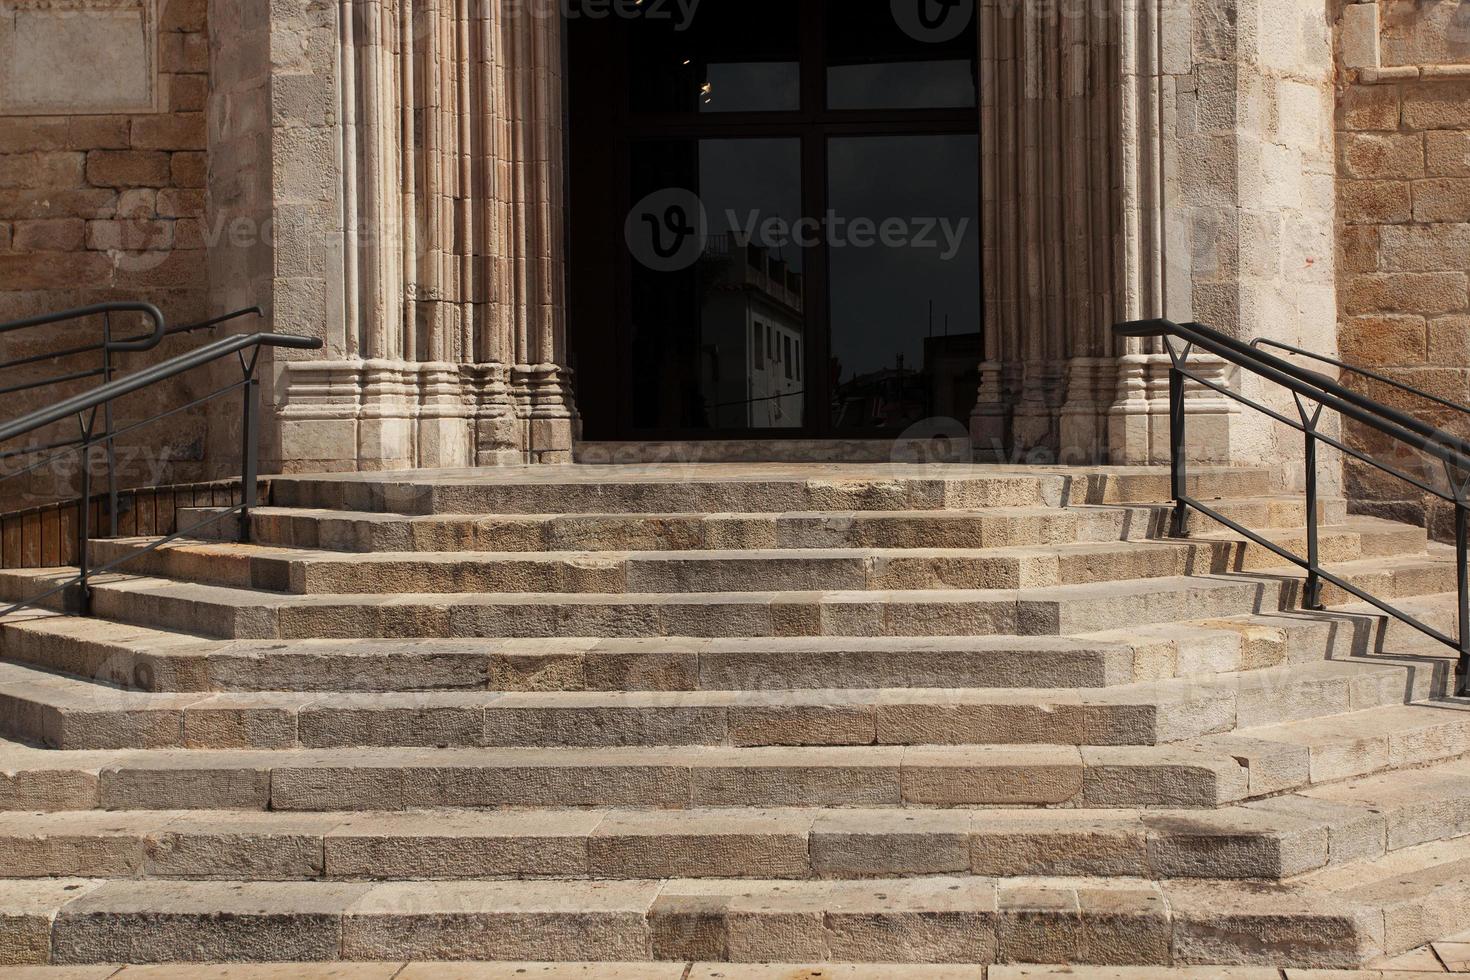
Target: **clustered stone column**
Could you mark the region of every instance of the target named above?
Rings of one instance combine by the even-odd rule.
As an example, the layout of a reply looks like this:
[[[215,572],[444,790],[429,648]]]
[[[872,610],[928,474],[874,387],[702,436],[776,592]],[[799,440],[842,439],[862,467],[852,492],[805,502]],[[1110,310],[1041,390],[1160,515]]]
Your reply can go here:
[[[327,305],[326,358],[291,360],[276,398],[283,432],[283,466],[304,458],[319,466],[348,451],[361,469],[568,461],[576,418],[566,358],[561,43],[560,17],[492,0],[336,0],[339,173],[341,296]],[[292,435],[308,445],[293,454]]]
[[[1079,16],[1063,12],[1059,4],[1040,6],[1005,0],[984,0],[981,7],[984,272],[987,332],[979,400],[972,433],[980,451],[994,455],[1043,449],[1061,452],[1072,461],[1091,461],[1105,452],[1105,421],[1114,383],[1107,327],[1114,320],[1121,290],[1117,207],[1118,19],[1084,5]]]
[[[1295,324],[1246,324],[1241,300],[1249,272],[1240,267],[1242,214],[1277,211],[1278,201],[1245,201],[1237,172],[1239,134],[1265,124],[1251,89],[1265,86],[1235,32],[1255,38],[1264,25],[1254,4],[1200,0],[981,0],[982,115],[987,343],[972,431],[978,451],[991,456],[1083,462],[1154,463],[1168,460],[1168,356],[1156,341],[1117,340],[1110,329],[1116,321],[1160,316],[1207,319],[1225,329],[1296,337]],[[1237,436],[1241,413],[1224,397],[1192,384],[1187,396],[1193,459],[1233,462],[1245,447]],[[1213,382],[1232,381],[1223,364],[1195,355],[1191,365]],[[1283,4],[1298,22],[1309,14],[1306,5]],[[1324,127],[1303,127],[1310,138]],[[1287,35],[1303,36],[1299,23]]]

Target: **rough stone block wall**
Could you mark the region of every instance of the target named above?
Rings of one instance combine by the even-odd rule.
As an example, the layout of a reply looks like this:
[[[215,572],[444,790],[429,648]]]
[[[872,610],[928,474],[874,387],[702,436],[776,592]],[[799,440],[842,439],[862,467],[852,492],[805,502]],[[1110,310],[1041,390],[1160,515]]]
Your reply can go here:
[[[1462,404],[1470,404],[1470,13],[1461,4],[1388,3],[1349,6],[1342,47],[1347,53],[1339,91],[1338,124],[1340,345],[1344,359],[1373,369],[1409,385]],[[1449,508],[1405,482],[1351,459],[1347,465],[1347,490],[1356,510],[1426,524],[1440,537],[1450,531]],[[1442,466],[1368,429],[1348,426],[1349,443],[1437,485],[1445,484]],[[1470,419],[1373,381],[1356,380],[1344,378],[1379,399],[1463,436],[1470,436]]]
[[[151,61],[154,111],[107,111],[104,103],[75,102],[44,115],[6,98],[19,93],[42,99],[49,88],[32,76],[0,93],[0,321],[112,300],[146,300],[160,307],[174,326],[208,316],[206,109],[210,81],[206,0],[137,0],[151,30],[137,50]],[[151,427],[122,442],[120,452],[126,463],[125,485],[194,480],[204,476],[206,438],[202,413],[194,412]],[[101,321],[96,319],[0,336],[0,362],[100,341]],[[0,482],[0,510],[47,499],[76,485],[75,463],[48,468],[36,478]],[[175,406],[206,390],[207,380],[190,378],[117,403],[120,424]],[[88,354],[0,373],[0,388],[30,377],[75,372],[97,365],[100,355]],[[79,389],[75,386],[0,396],[0,418],[10,419]],[[195,346],[211,336],[203,333],[168,340],[156,351],[120,358],[122,373]],[[56,72],[95,71],[85,49],[76,51],[77,64],[55,65]],[[37,6],[26,0],[0,0],[0,13],[10,14]],[[142,320],[131,316],[116,325],[121,336],[138,332]],[[73,29],[58,17],[54,28],[38,16],[36,31]],[[105,77],[97,79],[96,93],[115,91]],[[13,472],[18,461],[4,461],[0,473]]]

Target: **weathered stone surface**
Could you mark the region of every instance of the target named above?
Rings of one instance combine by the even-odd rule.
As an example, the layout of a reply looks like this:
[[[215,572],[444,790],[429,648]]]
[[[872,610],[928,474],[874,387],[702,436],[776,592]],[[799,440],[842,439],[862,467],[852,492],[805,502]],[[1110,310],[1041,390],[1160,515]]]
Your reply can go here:
[[[1358,180],[1339,183],[1339,208],[1346,222],[1352,224],[1389,224],[1409,221],[1413,215],[1413,200],[1410,186],[1407,182],[1390,181]]]
[[[1425,141],[1423,135],[1417,133],[1401,134],[1351,133],[1344,136],[1338,147],[1341,174],[1355,180],[1411,179],[1425,176]]]
[[[1419,222],[1470,222],[1470,178],[1434,178],[1413,182],[1414,219]]]
[[[1371,274],[1354,277],[1344,286],[1343,301],[1348,313],[1412,313],[1435,314],[1462,311],[1470,304],[1470,295],[1467,291],[1467,276],[1462,272]]]
[[[501,958],[527,960],[647,960],[652,952],[646,915],[660,889],[658,882],[512,883],[473,882],[426,885],[410,883],[375,886],[351,905],[343,921],[342,952],[345,957],[444,960]]]
[[[1426,144],[1426,169],[1430,176],[1457,177],[1470,176],[1470,132],[1431,131],[1425,134]]]
[[[65,906],[53,925],[52,954],[56,963],[281,960],[317,961],[341,957],[343,912],[366,893],[370,886],[287,883],[256,884],[147,881],[105,883]]]
[[[1355,131],[1374,130],[1398,131],[1400,125],[1401,107],[1400,93],[1395,86],[1367,86],[1359,85],[1346,87],[1339,102],[1339,118],[1346,129]]]

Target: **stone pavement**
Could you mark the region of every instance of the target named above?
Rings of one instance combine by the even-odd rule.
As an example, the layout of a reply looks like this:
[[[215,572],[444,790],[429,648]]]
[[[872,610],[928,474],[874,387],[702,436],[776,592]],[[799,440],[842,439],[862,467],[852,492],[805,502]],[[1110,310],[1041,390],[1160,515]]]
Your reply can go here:
[[[1158,967],[984,966],[912,964],[827,964],[819,965],[692,963],[307,963],[210,965],[192,964],[136,966],[8,967],[5,980],[522,980],[772,980],[1051,980],[1058,977],[1073,980],[1412,980],[1470,972],[1470,935],[1469,931],[1442,942],[1371,964],[1372,970],[1354,971],[1279,969],[1268,967],[1218,967],[1162,968]]]

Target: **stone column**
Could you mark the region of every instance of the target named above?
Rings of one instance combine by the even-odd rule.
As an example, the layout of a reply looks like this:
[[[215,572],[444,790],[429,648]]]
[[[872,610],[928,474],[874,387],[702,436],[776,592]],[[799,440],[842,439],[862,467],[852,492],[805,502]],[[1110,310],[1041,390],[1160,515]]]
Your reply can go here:
[[[1092,462],[1106,454],[1106,411],[1113,387],[1112,345],[1106,328],[1114,321],[1121,286],[1121,210],[1118,206],[1118,19],[1105,6],[982,0],[982,146],[987,346],[979,401],[971,428],[981,452],[1058,455],[1069,462]]]
[[[1115,340],[1109,328],[1118,320],[1159,316],[1205,322],[1241,337],[1269,336],[1332,350],[1332,55],[1326,10],[1305,0],[1118,0],[1102,3],[981,0],[982,109],[987,347],[972,429],[977,448],[1029,458],[1146,463],[1167,460],[1167,356],[1155,342]],[[1196,385],[1190,396],[1190,452],[1195,459],[1228,462],[1301,456],[1283,436],[1224,397]],[[1208,379],[1260,396],[1276,397],[1197,354],[1192,362]]]
[[[1164,316],[1179,321],[1198,320],[1242,339],[1270,337],[1328,353],[1335,350],[1334,309],[1333,53],[1331,24],[1324,6],[1302,0],[1126,0],[1123,61],[1125,108],[1122,132],[1129,285],[1125,316]],[[1134,343],[1124,350],[1111,424],[1111,456],[1118,462],[1161,462],[1167,460],[1167,358],[1155,345]],[[1211,391],[1190,392],[1190,452],[1195,459],[1241,463],[1302,458],[1301,436]],[[1205,361],[1205,376],[1294,416],[1295,410],[1284,393],[1254,377]],[[1284,485],[1300,482],[1296,467],[1279,467]]]
[[[507,36],[505,73],[508,140],[504,157],[511,176],[507,229],[517,260],[515,271],[515,360],[512,383],[524,448],[531,457],[544,461],[569,461],[576,417],[567,362],[565,257],[565,165],[561,23],[555,16],[544,18],[544,30],[511,30]]]
[[[277,53],[253,95],[264,115],[242,138],[254,141],[265,166],[245,169],[264,188],[272,229],[242,285],[272,309],[276,327],[323,337],[323,352],[273,361],[269,388],[271,463],[285,469],[382,469],[569,460],[576,417],[565,353],[560,19],[536,6],[483,0],[279,0],[258,20],[265,48]],[[219,36],[215,56],[227,60],[240,38]],[[222,106],[242,105],[243,91],[215,93]]]

